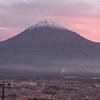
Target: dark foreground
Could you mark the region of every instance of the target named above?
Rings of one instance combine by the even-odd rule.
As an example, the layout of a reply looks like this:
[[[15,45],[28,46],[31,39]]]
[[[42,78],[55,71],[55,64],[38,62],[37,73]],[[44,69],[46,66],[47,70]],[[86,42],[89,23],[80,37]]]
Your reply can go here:
[[[43,78],[35,78],[27,80],[25,79],[9,79],[3,80],[3,81],[7,81],[11,83],[11,86],[6,86],[5,89],[5,99],[8,100],[100,100],[100,77],[82,77],[64,77],[62,76],[58,78],[45,79]],[[2,87],[0,87],[0,97],[1,99],[2,91]],[[2,82],[2,80],[1,79],[1,84]]]

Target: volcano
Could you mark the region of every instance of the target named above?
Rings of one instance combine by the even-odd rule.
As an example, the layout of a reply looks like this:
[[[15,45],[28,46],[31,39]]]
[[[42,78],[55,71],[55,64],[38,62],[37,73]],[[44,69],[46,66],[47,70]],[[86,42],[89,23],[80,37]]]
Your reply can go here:
[[[28,28],[19,34],[11,38],[4,41],[0,42],[0,63],[1,67],[3,65],[8,66],[6,65],[15,66],[23,65],[27,66],[36,66],[34,67],[41,66],[49,67],[52,66],[60,66],[64,67],[68,65],[69,66],[79,66],[82,65],[86,66],[91,65],[91,61],[92,62],[100,57],[100,44],[89,40],[85,38],[78,34],[77,33],[65,28],[54,22],[45,20],[45,21],[40,22]],[[98,61],[94,64],[98,65]],[[27,67],[27,68],[28,69],[30,67]],[[20,68],[18,67],[17,67],[18,69]],[[88,64],[86,63],[89,62]],[[78,65],[77,64],[78,62]]]
[[[78,34],[63,27],[59,25],[54,22],[44,20],[46,21],[40,22],[30,27],[16,36],[13,37],[7,40],[0,43],[0,52],[3,53],[29,53],[29,52],[33,54],[43,54],[44,56],[47,55],[55,54],[56,55],[66,55],[71,54],[68,56],[76,54],[78,55],[82,54],[86,54],[90,53],[93,47],[96,49],[98,44],[88,40],[84,38]]]

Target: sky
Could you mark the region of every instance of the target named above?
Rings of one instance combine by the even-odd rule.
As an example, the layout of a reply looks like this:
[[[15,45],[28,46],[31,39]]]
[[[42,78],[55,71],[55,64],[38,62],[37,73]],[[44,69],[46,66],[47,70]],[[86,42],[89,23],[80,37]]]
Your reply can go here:
[[[2,41],[14,36],[18,34],[26,29],[31,26],[41,21],[46,20],[53,21],[66,28],[75,32],[76,32],[82,36],[92,41],[99,42],[100,42],[100,27],[100,0],[0,0],[0,41]]]

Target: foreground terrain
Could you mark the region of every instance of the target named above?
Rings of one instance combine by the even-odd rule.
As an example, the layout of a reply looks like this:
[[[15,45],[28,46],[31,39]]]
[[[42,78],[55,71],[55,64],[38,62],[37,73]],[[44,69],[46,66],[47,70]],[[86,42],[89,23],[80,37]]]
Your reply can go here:
[[[100,100],[100,77],[83,78],[81,77],[62,77],[58,79],[53,78],[51,79],[36,78],[27,80],[11,79],[5,81],[7,81],[11,83],[11,86],[9,86],[5,87],[5,98],[8,100]],[[0,88],[0,91],[3,89],[1,88]],[[1,92],[0,92],[0,96],[1,96]]]

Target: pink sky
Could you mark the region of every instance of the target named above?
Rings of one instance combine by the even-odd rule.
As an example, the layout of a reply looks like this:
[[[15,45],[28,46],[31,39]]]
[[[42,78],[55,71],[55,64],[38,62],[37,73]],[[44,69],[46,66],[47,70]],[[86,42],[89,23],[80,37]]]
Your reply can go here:
[[[100,1],[98,0],[54,0],[56,1],[52,0],[11,0],[9,3],[8,0],[1,0],[0,3],[0,41],[2,41],[15,35],[19,33],[32,25],[33,25],[39,22],[39,21],[48,20],[54,21],[62,26],[66,27],[66,28],[76,32],[82,36],[88,39],[93,41],[100,42],[100,27],[99,29],[100,23]]]

